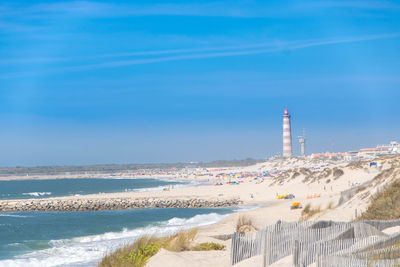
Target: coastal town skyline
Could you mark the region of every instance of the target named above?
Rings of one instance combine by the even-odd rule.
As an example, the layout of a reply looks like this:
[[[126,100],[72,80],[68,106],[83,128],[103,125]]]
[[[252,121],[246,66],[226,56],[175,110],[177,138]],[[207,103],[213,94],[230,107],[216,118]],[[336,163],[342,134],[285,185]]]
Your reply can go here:
[[[0,5],[0,34],[2,41],[0,52],[0,148],[0,166],[71,165],[114,163],[128,163],[210,161],[220,159],[264,158],[281,153],[282,107],[287,107],[293,115],[292,134],[295,138],[307,130],[307,154],[355,150],[397,140],[400,127],[394,122],[400,113],[399,98],[400,27],[399,6],[396,1],[334,1],[234,1],[229,6],[213,1],[173,1],[166,5],[159,1],[134,2],[118,1],[50,1],[3,1]],[[300,145],[293,139],[293,155],[300,155]]]

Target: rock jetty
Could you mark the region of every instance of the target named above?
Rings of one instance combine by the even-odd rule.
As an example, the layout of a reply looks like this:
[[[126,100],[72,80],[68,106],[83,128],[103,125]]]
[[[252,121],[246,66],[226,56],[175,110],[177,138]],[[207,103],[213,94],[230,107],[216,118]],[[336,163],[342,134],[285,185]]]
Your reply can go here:
[[[115,210],[132,209],[155,208],[190,208],[213,207],[220,208],[225,207],[236,206],[242,203],[240,199],[206,200],[197,198],[181,199],[142,198],[95,198],[91,199],[83,198],[66,199],[58,198],[54,198],[50,199],[0,200],[0,212],[21,211],[79,211],[102,210]]]

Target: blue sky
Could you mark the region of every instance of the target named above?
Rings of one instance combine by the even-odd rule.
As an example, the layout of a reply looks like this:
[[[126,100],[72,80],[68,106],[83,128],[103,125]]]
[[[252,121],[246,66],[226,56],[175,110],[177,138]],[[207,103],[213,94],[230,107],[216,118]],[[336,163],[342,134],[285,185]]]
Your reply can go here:
[[[281,121],[284,108],[288,107],[292,115],[292,130],[295,137],[305,129],[308,140],[307,152],[345,151],[399,140],[400,89],[400,1],[327,1],[250,1],[1,1],[0,7],[0,166],[48,165],[196,161],[253,157],[262,158],[281,153]],[[293,139],[295,153],[299,153],[299,143]]]

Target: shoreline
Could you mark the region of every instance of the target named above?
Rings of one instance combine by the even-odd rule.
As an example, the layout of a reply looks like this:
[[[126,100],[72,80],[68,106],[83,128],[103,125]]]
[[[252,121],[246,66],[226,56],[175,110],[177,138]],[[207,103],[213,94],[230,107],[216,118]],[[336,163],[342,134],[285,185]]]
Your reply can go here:
[[[4,214],[0,216],[4,221],[16,221],[26,224],[24,232],[27,233],[38,226],[38,231],[51,232],[45,241],[48,246],[34,250],[27,249],[16,254],[12,251],[3,251],[3,257],[7,254],[12,255],[4,257],[0,261],[0,266],[32,266],[28,263],[36,262],[36,266],[47,266],[57,260],[61,266],[76,266],[82,264],[82,260],[90,259],[83,265],[88,266],[96,266],[105,254],[112,253],[115,249],[133,242],[144,235],[170,236],[183,229],[197,228],[217,222],[236,211],[237,207],[231,208],[171,209],[154,209],[132,210],[120,213],[116,211],[82,212],[69,212],[62,214],[55,212],[43,214],[39,212],[24,212]],[[81,220],[99,217],[103,217],[98,224],[91,226],[83,223],[82,232],[79,225]],[[65,218],[75,218],[73,224],[62,227]],[[61,236],[54,234],[54,229],[60,229],[66,233]],[[49,223],[59,226],[47,228],[40,222]],[[104,230],[92,231],[91,227]],[[115,223],[114,230],[108,228]],[[21,241],[13,240],[19,244],[25,244]],[[146,223],[141,223],[144,215]],[[35,240],[35,244],[41,242]],[[150,213],[154,216],[149,217]]]
[[[138,179],[143,180],[150,179],[161,182],[166,183],[166,184],[144,187],[132,188],[125,188],[115,189],[110,192],[102,192],[106,190],[99,189],[98,192],[80,192],[82,191],[59,193],[54,193],[52,188],[41,188],[42,191],[19,193],[13,197],[3,198],[0,197],[0,202],[11,201],[25,201],[32,200],[30,201],[47,200],[56,200],[68,198],[76,199],[81,197],[85,198],[89,197],[98,199],[103,197],[108,198],[114,195],[129,193],[138,193],[171,190],[181,188],[205,186],[209,186],[210,184],[206,182],[190,180],[184,180],[161,178],[112,178],[105,177],[101,178],[77,178],[77,180],[81,179],[112,180],[134,180]],[[34,181],[59,180],[76,180],[72,178],[58,178],[54,179],[40,179]],[[6,180],[5,182],[14,182],[15,180]],[[126,195],[123,197],[135,197],[130,195]],[[19,181],[33,181],[31,180],[17,180]]]
[[[302,219],[321,220],[334,220],[351,221],[356,214],[360,214],[365,211],[372,196],[388,183],[397,177],[400,173],[392,170],[400,163],[400,157],[390,162],[385,160],[377,160],[379,167],[371,167],[368,161],[350,165],[342,163],[327,165],[324,161],[320,167],[297,159],[291,159],[292,163],[283,164],[279,162],[264,163],[248,167],[225,170],[204,170],[199,174],[192,174],[182,177],[177,175],[166,179],[200,182],[205,180],[213,185],[192,186],[164,191],[128,192],[83,195],[78,197],[81,201],[100,201],[118,203],[125,199],[130,200],[162,201],[169,203],[180,200],[183,204],[178,207],[199,207],[189,205],[193,201],[197,203],[222,203],[233,200],[238,201],[234,204],[239,209],[213,224],[200,226],[194,243],[213,242],[224,244],[227,250],[202,252],[191,251],[177,252],[161,251],[150,259],[146,267],[173,267],[175,263],[180,262],[175,266],[218,266],[225,267],[229,266],[230,240],[218,237],[227,237],[236,231],[236,225],[240,216],[245,216],[249,218],[256,229],[261,229],[280,220],[292,222]],[[293,202],[300,202],[302,206],[317,211],[308,217],[302,218],[303,209],[291,209]],[[73,203],[77,197],[65,197],[53,198],[54,201]],[[345,201],[341,201],[343,194],[353,188],[354,194],[346,197]],[[285,199],[277,196],[294,195],[294,199]],[[359,191],[360,185],[371,184]],[[250,210],[241,208],[251,206]],[[158,208],[156,204],[149,208]],[[217,205],[203,207],[221,207]],[[259,173],[265,174],[261,179]],[[197,265],[190,264],[198,261]]]
[[[101,179],[105,178],[112,179],[164,179],[174,181],[179,180],[173,175],[149,175],[143,176],[133,175],[129,176],[125,175],[117,175],[113,173],[106,173],[108,174],[100,173],[94,174],[85,174],[87,175],[80,174],[67,174],[69,175],[63,174],[48,174],[28,176],[6,176],[0,177],[0,181],[13,181],[36,180],[46,180],[69,179],[89,179],[96,178]],[[188,180],[183,180],[186,181]]]

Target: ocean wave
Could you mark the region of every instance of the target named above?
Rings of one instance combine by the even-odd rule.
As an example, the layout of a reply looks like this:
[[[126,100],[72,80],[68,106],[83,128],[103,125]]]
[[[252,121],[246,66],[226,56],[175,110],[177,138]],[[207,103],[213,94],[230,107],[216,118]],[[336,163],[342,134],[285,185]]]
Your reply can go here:
[[[14,214],[9,214],[5,213],[7,214],[2,213],[1,215],[0,213],[0,217],[11,217],[26,218],[31,216],[20,215]]]
[[[239,206],[235,207],[232,209],[234,212],[245,211],[255,210],[261,208],[260,206]]]
[[[205,183],[193,180],[182,180],[166,179],[157,179],[165,182],[176,182],[181,184],[177,184],[175,185],[190,186],[195,186],[202,185]]]
[[[156,225],[150,225],[146,227],[138,228],[129,230],[125,228],[119,232],[109,232],[99,235],[85,236],[76,238],[59,240],[51,240],[49,244],[51,248],[34,251],[11,260],[6,260],[0,261],[0,266],[33,266],[31,267],[40,266],[52,267],[55,266],[93,266],[97,264],[103,256],[123,246],[131,243],[141,236],[146,235],[150,235],[164,236],[171,235],[181,230],[214,223],[229,215],[222,215],[215,213],[210,213],[195,216],[187,219],[175,217],[167,221],[160,222]]]
[[[109,179],[122,180],[126,179],[124,180],[133,180],[146,179],[148,178],[142,177],[144,178],[138,177],[97,177],[92,179]]]
[[[125,189],[125,192],[142,192],[157,191],[161,191],[165,189],[165,188],[169,189],[173,189],[178,188],[174,186],[176,185],[163,185],[165,186],[151,187],[147,188],[133,189]]]
[[[171,219],[166,222],[166,225],[171,226],[177,226],[184,225],[188,227],[201,226],[208,225],[213,223],[225,216],[215,213],[209,213],[211,214],[207,214],[195,215],[194,217],[187,219],[179,218],[175,217]]]
[[[22,245],[23,244],[16,242],[18,243],[11,243],[6,246],[14,247],[18,247]]]
[[[107,177],[95,178],[98,179],[107,179],[124,180],[142,180],[140,179],[147,180],[152,179],[162,181],[169,181],[176,182],[176,180],[164,178],[158,178],[146,176],[135,176],[133,177]]]
[[[160,181],[167,182],[172,182],[176,183],[174,182],[184,183],[188,183],[188,181],[186,180],[179,180],[172,178],[154,178]]]
[[[185,181],[186,182],[180,181],[175,181],[177,182],[181,182],[181,184],[174,184],[166,185],[155,187],[146,188],[134,189],[125,189],[126,193],[128,191],[139,192],[158,191],[164,190],[165,188],[168,189],[173,189],[184,188],[189,187],[202,185],[202,183],[194,181],[189,181],[191,182]]]
[[[51,195],[53,193],[49,192],[30,192],[28,193],[21,193],[24,195],[28,195],[36,197],[47,195]]]

